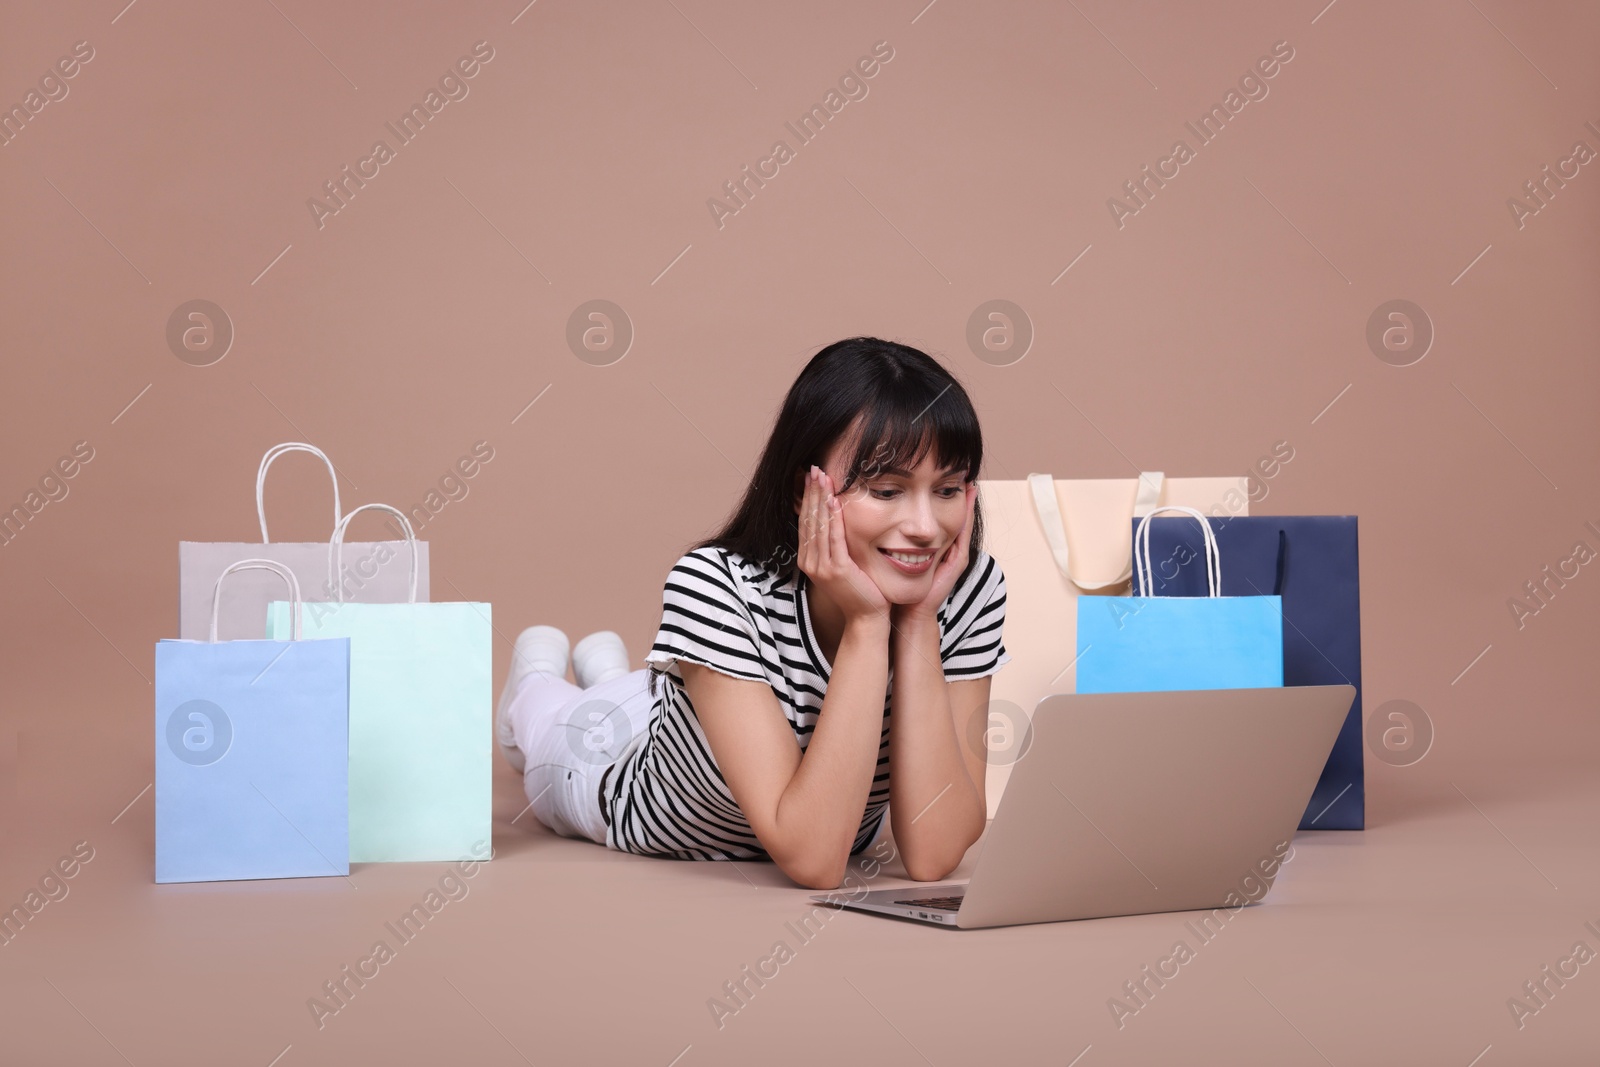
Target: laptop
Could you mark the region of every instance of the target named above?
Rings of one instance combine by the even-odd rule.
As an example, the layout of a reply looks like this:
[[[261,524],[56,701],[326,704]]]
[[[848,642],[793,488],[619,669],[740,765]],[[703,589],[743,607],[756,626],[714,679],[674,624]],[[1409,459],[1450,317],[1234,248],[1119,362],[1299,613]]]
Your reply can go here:
[[[810,900],[937,925],[966,929],[1235,906],[1261,899],[1269,889],[1356,694],[1353,685],[1051,695],[1040,701],[1031,722],[1031,741],[1017,760],[968,882],[877,890],[839,889]]]

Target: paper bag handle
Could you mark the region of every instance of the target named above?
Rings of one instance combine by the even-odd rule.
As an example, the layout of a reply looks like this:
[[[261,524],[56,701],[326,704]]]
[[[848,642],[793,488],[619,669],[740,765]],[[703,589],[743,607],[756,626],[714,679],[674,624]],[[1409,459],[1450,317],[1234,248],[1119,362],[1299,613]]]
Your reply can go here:
[[[409,603],[416,603],[419,572],[419,548],[413,529],[406,515],[394,506],[378,503],[369,503],[352,509],[336,522],[333,536],[330,542],[329,562],[330,570],[329,582],[335,592],[335,601],[343,604],[342,563],[342,546],[349,522],[356,515],[367,510],[380,510],[389,512],[398,518],[410,551],[410,576]]]
[[[1197,509],[1180,505],[1166,505],[1153,510],[1142,518],[1135,534],[1134,553],[1135,562],[1139,568],[1139,585],[1143,596],[1153,595],[1153,570],[1150,559],[1149,530],[1151,518],[1162,512],[1176,511],[1191,515],[1200,522],[1203,532],[1207,567],[1208,597],[1221,597],[1220,555],[1214,533],[1205,515]]]
[[[302,598],[297,579],[291,569],[276,561],[257,558],[238,561],[225,568],[219,576],[214,587],[208,642],[216,643],[218,639],[218,620],[221,590],[224,579],[230,574],[238,571],[255,569],[273,571],[285,580],[290,592],[291,626],[291,640],[301,640],[301,618]]]
[[[1042,529],[1061,574],[1080,589],[1092,591],[1114,587],[1128,580],[1133,572],[1132,558],[1119,576],[1104,582],[1089,582],[1076,577],[1071,570],[1064,522],[1056,496],[1053,476],[1049,474],[1030,473],[1027,479]],[[1142,472],[1139,477],[1135,505],[1130,519],[1148,515],[1159,503],[1164,483],[1164,472]]]
[[[268,469],[277,458],[285,453],[298,451],[311,453],[321,459],[327,467],[333,483],[333,516],[336,526],[341,516],[341,505],[336,471],[327,455],[317,447],[303,442],[285,442],[272,447],[264,454],[259,467],[256,488],[256,498],[262,543],[270,543],[264,507],[264,487]]]

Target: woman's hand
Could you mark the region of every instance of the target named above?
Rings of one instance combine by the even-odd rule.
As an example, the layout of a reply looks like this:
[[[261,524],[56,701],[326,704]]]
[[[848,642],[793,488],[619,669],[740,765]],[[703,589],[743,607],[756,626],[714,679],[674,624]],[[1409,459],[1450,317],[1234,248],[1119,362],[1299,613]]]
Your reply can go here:
[[[847,548],[842,504],[833,492],[830,476],[813,465],[807,477],[799,518],[799,542],[797,565],[843,612],[847,621],[886,615],[891,607],[879,587],[854,561]]]
[[[898,627],[902,622],[915,620],[931,622],[936,620],[938,611],[953,590],[957,579],[967,567],[977,488],[976,481],[968,481],[965,486],[966,514],[963,526],[954,542],[948,547],[935,568],[929,593],[917,604],[897,604],[894,609],[894,621]]]

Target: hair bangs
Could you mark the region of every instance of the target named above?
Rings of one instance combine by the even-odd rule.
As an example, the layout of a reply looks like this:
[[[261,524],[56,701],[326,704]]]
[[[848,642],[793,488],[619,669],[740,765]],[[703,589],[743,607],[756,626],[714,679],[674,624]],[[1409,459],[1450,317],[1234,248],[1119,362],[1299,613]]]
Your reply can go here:
[[[901,389],[879,395],[862,414],[846,479],[840,492],[859,481],[890,469],[915,470],[930,450],[941,471],[956,471],[969,479],[977,479],[982,455],[981,433],[970,405],[957,402],[941,403],[948,387],[930,396],[921,395],[923,390]]]

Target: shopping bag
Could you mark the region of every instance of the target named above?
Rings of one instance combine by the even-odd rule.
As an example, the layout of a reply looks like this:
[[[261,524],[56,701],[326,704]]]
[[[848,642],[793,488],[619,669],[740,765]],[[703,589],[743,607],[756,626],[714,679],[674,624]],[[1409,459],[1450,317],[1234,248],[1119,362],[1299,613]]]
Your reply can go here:
[[[227,566],[243,558],[265,558],[279,562],[295,573],[310,603],[342,599],[366,602],[400,602],[408,599],[407,577],[402,558],[407,548],[402,540],[350,544],[347,567],[326,578],[327,542],[270,542],[264,504],[265,479],[271,464],[288,452],[308,452],[323,460],[334,483],[333,517],[336,525],[341,516],[337,476],[331,461],[318,447],[300,442],[289,442],[273,446],[264,454],[258,470],[255,496],[262,543],[179,542],[179,638],[199,640],[205,637],[212,585]],[[230,595],[222,605],[222,631],[237,637],[258,638],[264,637],[265,604],[273,597],[277,585],[270,575],[248,572],[230,583]],[[417,601],[430,599],[427,543],[418,542]]]
[[[351,862],[432,861],[480,858],[473,846],[491,839],[492,778],[491,674],[492,638],[489,603],[445,602],[368,603],[336,601],[306,604],[304,625],[307,636],[350,638],[349,828]],[[349,521],[364,510],[386,510],[398,518],[408,546],[420,548],[405,514],[387,505],[367,504],[343,515],[324,550],[335,573]],[[267,632],[274,636],[288,631],[290,604],[277,600],[268,607]],[[412,552],[413,574],[420,557]]]
[[[1206,517],[1197,509],[1175,506],[1155,509],[1141,520],[1132,544],[1140,591],[1152,589],[1148,532],[1152,516],[1164,511],[1179,511],[1193,516],[1200,524],[1207,574],[1207,597],[1134,596],[1129,598],[1085,597],[1078,601],[1077,656],[1077,693],[1268,687],[1283,685],[1283,624],[1280,597],[1272,595],[1222,596],[1221,592],[1221,555]]]
[[[1364,754],[1362,734],[1360,611],[1357,516],[1249,516],[1211,523],[1216,543],[1228,566],[1221,588],[1222,596],[1280,595],[1283,614],[1283,666],[1285,686],[1302,686],[1349,683],[1358,691],[1300,824],[1300,829],[1362,829],[1364,825]],[[1157,519],[1148,531],[1154,593],[1163,596],[1205,596],[1202,557],[1193,525],[1181,519]]]
[[[1038,702],[1049,694],[1074,692],[1077,601],[1083,594],[1126,595],[1132,569],[1128,523],[1160,505],[1188,505],[1219,516],[1248,514],[1249,499],[1247,477],[1166,478],[1161,472],[1147,472],[1134,479],[1053,479],[1047,474],[1030,474],[1026,480],[980,480],[984,550],[994,558],[1007,578],[1007,598],[1004,643],[1012,658],[1006,668],[992,676],[986,733],[979,736],[988,753],[986,792],[990,818],[996,812],[1015,758],[1026,750],[1028,726]]]
[[[227,565],[214,583],[206,640],[160,640],[155,648],[155,879],[157,883],[347,875],[349,868],[347,798],[350,642],[345,639],[306,639],[300,629],[301,594],[293,573],[274,560],[246,559]],[[294,623],[285,640],[218,640],[218,614],[224,578],[246,570],[267,570],[288,584]]]

